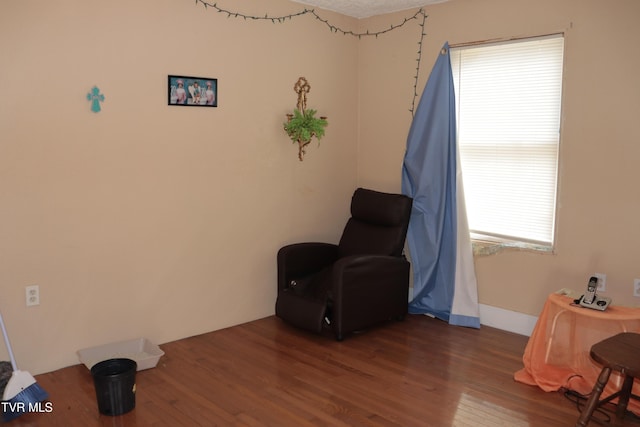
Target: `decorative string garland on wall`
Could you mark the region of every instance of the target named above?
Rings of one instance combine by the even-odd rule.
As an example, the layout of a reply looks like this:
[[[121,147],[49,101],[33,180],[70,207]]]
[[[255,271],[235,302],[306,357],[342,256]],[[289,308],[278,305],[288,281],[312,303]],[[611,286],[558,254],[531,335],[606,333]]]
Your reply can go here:
[[[355,32],[343,29],[330,23],[327,19],[323,19],[314,9],[305,9],[299,12],[280,16],[270,16],[266,14],[263,16],[250,15],[225,9],[218,6],[217,3],[209,3],[203,0],[196,0],[196,4],[201,3],[206,9],[211,8],[219,13],[226,14],[227,18],[241,18],[245,20],[255,20],[270,21],[275,24],[281,23],[309,14],[313,16],[327,27],[332,32],[356,37],[360,39],[363,37],[377,37],[403,27],[408,23],[415,20],[421,28],[420,36],[418,44],[416,72],[413,78],[413,85],[414,91],[410,111],[413,117],[415,109],[416,100],[418,96],[417,88],[420,71],[424,38],[426,36],[425,29],[425,25],[427,16],[424,10],[421,8],[412,16],[405,18],[401,23],[393,25],[383,30],[372,32],[368,30],[365,32]]]

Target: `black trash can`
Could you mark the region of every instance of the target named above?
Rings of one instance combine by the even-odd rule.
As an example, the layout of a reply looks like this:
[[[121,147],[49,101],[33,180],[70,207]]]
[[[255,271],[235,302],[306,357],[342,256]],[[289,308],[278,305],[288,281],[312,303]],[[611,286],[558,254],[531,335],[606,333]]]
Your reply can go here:
[[[123,358],[116,358],[103,361],[96,364],[91,368],[91,374],[94,380],[99,412],[106,415],[115,416],[130,412],[135,406],[135,397],[136,387],[135,376],[137,368],[137,364],[134,360]]]

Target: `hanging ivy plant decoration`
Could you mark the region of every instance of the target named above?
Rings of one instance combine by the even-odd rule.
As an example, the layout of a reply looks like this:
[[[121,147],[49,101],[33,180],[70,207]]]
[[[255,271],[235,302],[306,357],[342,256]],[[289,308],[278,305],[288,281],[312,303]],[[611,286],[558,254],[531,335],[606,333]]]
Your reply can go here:
[[[299,142],[299,158],[302,162],[305,151],[305,148],[311,141],[314,136],[319,140],[325,135],[325,128],[328,124],[326,117],[315,118],[316,110],[310,109],[303,112],[295,108],[293,115],[287,115],[291,118],[284,125],[285,130],[293,142]]]
[[[305,153],[305,148],[315,136],[319,140],[325,135],[325,128],[328,124],[326,117],[315,117],[317,111],[313,109],[306,109],[306,94],[310,91],[310,86],[304,77],[300,77],[294,86],[294,90],[298,93],[298,98],[297,107],[292,114],[287,114],[288,121],[283,124],[285,130],[292,141],[298,144],[299,151],[298,156],[299,160],[302,161]]]

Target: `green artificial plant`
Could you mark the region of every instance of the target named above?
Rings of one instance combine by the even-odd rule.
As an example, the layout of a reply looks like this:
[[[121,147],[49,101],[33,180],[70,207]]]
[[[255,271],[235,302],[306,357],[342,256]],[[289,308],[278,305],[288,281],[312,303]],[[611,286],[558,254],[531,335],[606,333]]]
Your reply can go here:
[[[311,141],[314,136],[319,140],[324,136],[325,128],[328,124],[326,117],[315,118],[316,110],[310,109],[301,111],[296,108],[293,114],[287,114],[288,121],[283,124],[285,130],[292,141],[299,143],[299,160],[303,161],[303,156],[305,152],[305,148]]]

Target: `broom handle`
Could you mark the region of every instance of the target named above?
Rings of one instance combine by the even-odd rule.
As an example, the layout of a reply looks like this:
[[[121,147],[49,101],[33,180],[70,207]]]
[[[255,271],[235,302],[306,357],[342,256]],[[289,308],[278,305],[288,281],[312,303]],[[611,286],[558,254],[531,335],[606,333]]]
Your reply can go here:
[[[5,343],[9,354],[13,371],[17,371],[17,368],[15,360],[13,353],[8,336],[2,316],[1,312],[0,314],[0,326],[2,330],[4,338]]]

